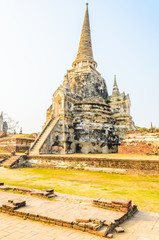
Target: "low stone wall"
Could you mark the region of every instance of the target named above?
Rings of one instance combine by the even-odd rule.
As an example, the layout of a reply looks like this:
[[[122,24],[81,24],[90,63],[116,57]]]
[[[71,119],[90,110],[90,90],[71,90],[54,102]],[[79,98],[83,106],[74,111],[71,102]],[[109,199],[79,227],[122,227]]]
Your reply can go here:
[[[28,194],[32,196],[35,196],[42,197],[50,199],[55,197],[56,195],[54,193],[54,189],[49,189],[41,190],[33,189],[29,188],[21,187],[14,186],[4,185],[4,183],[0,182],[0,190],[5,191],[9,191],[9,190],[19,193]]]
[[[121,199],[115,199],[111,201],[112,200],[100,199],[97,199],[93,200],[93,205],[97,207],[101,207],[107,209],[119,211],[124,212],[129,212],[127,211],[134,209],[132,208],[137,209],[137,207],[136,206],[131,204],[131,200]]]
[[[131,169],[144,170],[148,170],[159,171],[159,160],[144,160],[138,159],[140,160],[132,159],[117,159],[113,158],[93,157],[82,157],[68,156],[44,155],[40,155],[38,156],[28,156],[24,164],[25,167],[31,167],[52,168],[79,168],[84,169],[84,167],[89,167],[87,166],[94,167],[117,168],[122,169]]]
[[[1,153],[0,155],[0,159],[4,159],[11,156],[12,155],[8,153],[7,155],[7,153],[5,154]]]
[[[120,146],[118,148],[118,153],[121,154],[134,154],[145,155],[145,154],[149,155],[156,154],[154,155],[159,155],[159,148],[158,146],[154,146],[153,143],[149,142],[142,142],[132,141],[131,143],[124,141],[126,142],[122,142]]]

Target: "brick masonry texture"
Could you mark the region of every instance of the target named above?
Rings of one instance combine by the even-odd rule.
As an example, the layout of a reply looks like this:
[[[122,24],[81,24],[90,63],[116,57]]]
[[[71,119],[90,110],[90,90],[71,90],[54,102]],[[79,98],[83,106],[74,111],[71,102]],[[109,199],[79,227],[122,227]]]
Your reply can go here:
[[[125,137],[121,144],[118,148],[118,152],[121,154],[138,154],[159,155],[159,133],[157,132],[136,131],[135,131],[131,132],[128,132]]]

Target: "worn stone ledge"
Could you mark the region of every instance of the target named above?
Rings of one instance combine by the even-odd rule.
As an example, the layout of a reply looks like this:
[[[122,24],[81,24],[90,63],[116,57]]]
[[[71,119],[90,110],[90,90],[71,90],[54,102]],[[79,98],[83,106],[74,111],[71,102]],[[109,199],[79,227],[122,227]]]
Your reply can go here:
[[[97,207],[101,207],[107,209],[118,210],[116,211],[126,212],[126,213],[130,210],[131,210],[133,206],[131,204],[131,200],[119,199],[115,199],[111,201],[110,200],[100,199],[101,198],[93,200],[93,205]]]
[[[33,189],[23,187],[19,187],[15,186],[4,185],[4,183],[0,183],[0,190],[5,191],[10,191],[8,190],[14,191],[20,193],[29,194],[33,196],[43,197],[46,198],[50,198],[48,199],[53,198],[57,196],[54,194],[54,189],[47,189],[43,190]]]
[[[86,157],[74,156],[69,156],[43,155],[40,155],[36,156],[28,156],[26,160],[25,161],[26,166],[40,167],[49,168],[56,168],[56,164],[55,162],[59,163],[61,161],[69,164],[71,165],[65,168],[73,168],[77,166],[75,165],[81,164],[81,165],[85,164],[86,166],[101,167],[110,168],[127,169],[148,170],[150,170],[159,171],[159,160],[136,159],[121,159],[123,158],[117,159],[113,158],[95,157],[89,157],[91,156]]]

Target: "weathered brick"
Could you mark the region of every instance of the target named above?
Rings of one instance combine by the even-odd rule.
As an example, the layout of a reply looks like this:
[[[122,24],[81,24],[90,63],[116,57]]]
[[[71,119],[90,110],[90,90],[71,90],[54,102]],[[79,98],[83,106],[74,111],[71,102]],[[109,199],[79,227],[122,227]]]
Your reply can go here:
[[[124,230],[122,227],[116,227],[115,230],[117,233],[121,233],[125,231]]]
[[[76,222],[87,223],[89,222],[89,219],[76,219]]]
[[[109,235],[108,233],[106,237],[109,238],[113,238],[113,234],[109,233]]]

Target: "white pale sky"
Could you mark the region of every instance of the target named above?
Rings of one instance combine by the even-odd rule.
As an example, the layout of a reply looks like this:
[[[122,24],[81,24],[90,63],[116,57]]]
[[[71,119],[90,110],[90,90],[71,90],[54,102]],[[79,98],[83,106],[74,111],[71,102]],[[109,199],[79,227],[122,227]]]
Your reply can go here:
[[[0,111],[3,111],[16,121],[19,121],[20,125],[25,133],[42,131],[41,130],[46,117],[46,110],[51,104],[53,93],[63,81],[63,77],[70,68],[76,56],[84,17],[86,1],[82,0],[0,0]],[[108,89],[110,95],[112,91],[114,73],[117,75],[117,80],[120,91],[130,94],[131,102],[131,113],[137,126],[146,127],[150,127],[151,121],[155,127],[159,127],[159,0],[88,0],[94,58],[98,65],[97,69],[105,79]]]

